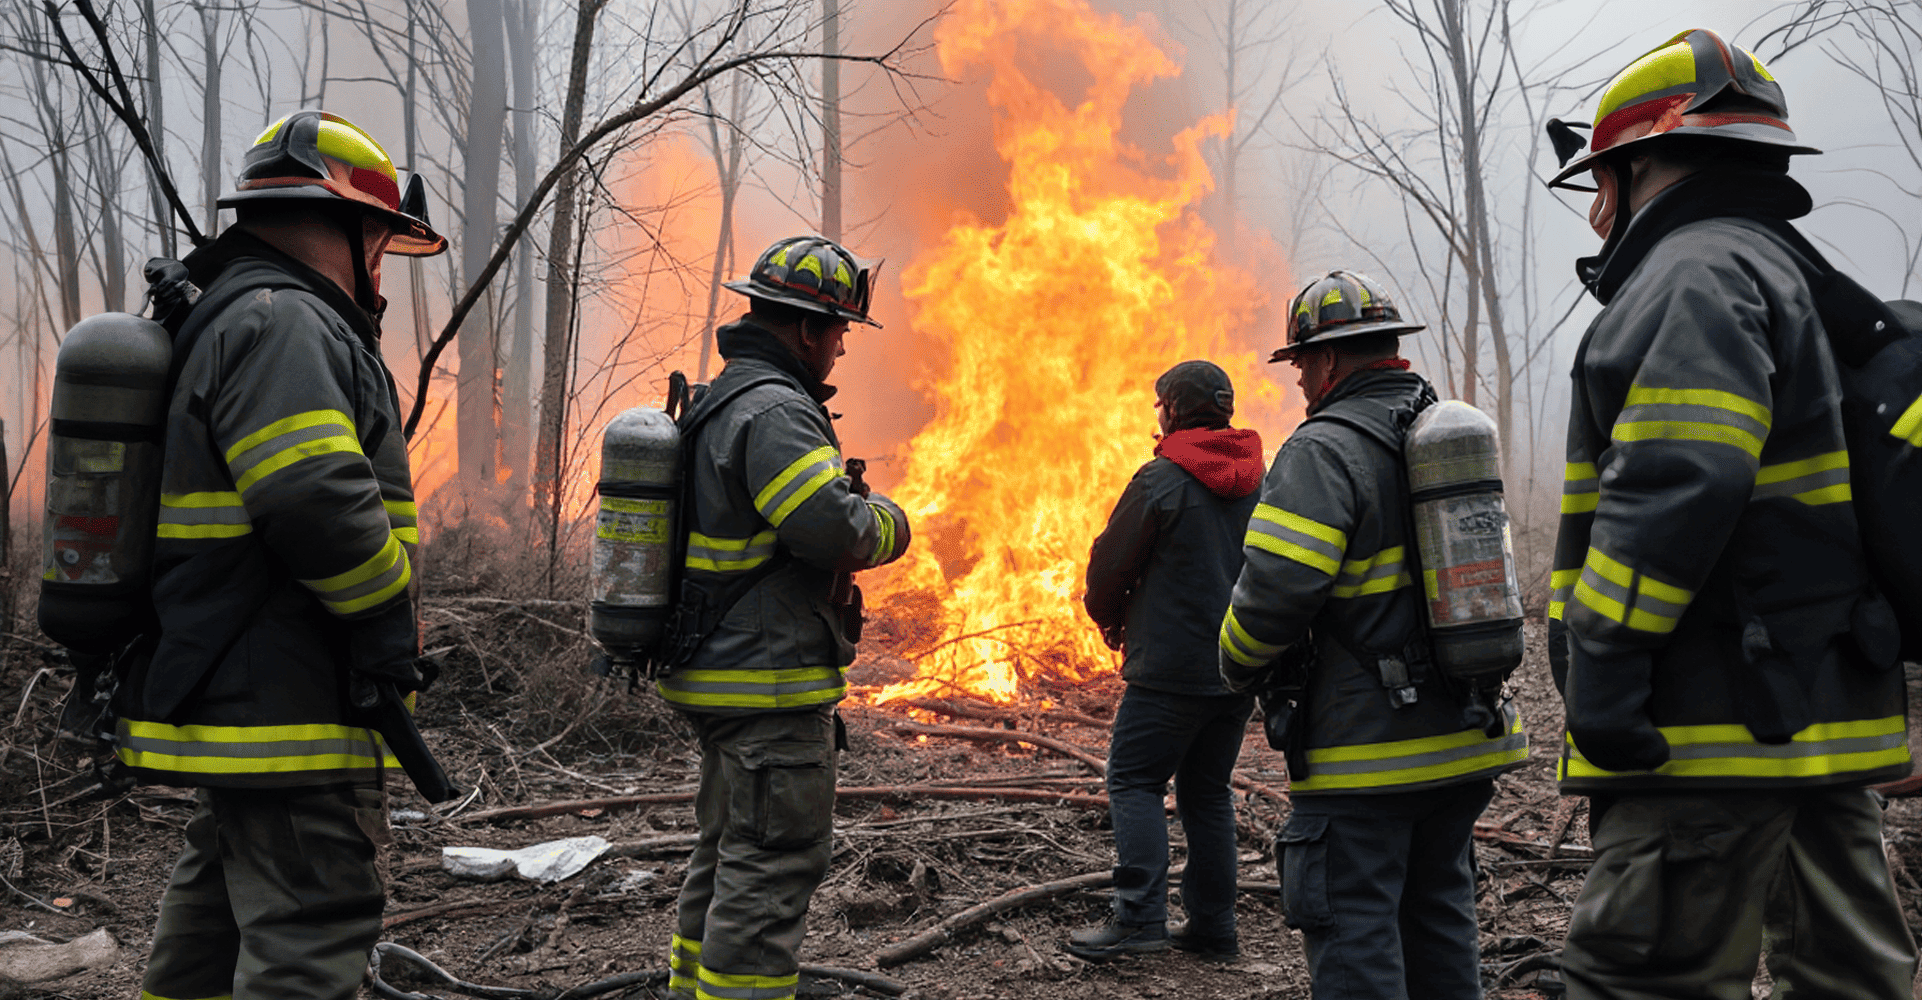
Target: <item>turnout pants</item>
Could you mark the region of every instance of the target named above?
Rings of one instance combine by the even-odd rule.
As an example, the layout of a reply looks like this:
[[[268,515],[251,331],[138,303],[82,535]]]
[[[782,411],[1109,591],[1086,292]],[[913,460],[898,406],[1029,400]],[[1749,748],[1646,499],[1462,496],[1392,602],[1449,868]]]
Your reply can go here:
[[[1564,953],[1563,972],[1570,1000],[1747,1000],[1763,943],[1776,998],[1909,999],[1918,957],[1896,896],[1881,836],[1881,808],[1868,789],[1841,789],[1782,789],[1598,796],[1592,801],[1595,859],[1573,910]]]
[[[708,1000],[788,1000],[796,995],[799,965],[797,951],[805,932],[805,917],[810,898],[825,875],[831,855],[836,756],[831,708],[739,716],[687,714],[696,729],[702,753],[700,785],[695,804],[700,834],[678,902],[678,928],[671,945],[671,994]]]
[[[142,986],[144,1000],[351,1000],[360,989],[371,948],[379,938],[385,895],[375,867],[376,837],[386,838],[382,793],[371,787],[343,787],[273,790],[200,789],[198,806],[186,829],[186,844],[161,903],[153,948]]]
[[[1473,825],[1492,797],[1493,779],[1406,793],[1299,795],[1278,839],[1285,923],[1302,931],[1314,1000],[1480,1000],[1478,933],[1470,848]]]
[[[1116,923],[1159,926],[1165,922],[1169,848],[1164,799],[1167,781],[1174,778],[1177,808],[1188,843],[1187,867],[1181,884],[1191,931],[1206,939],[1236,939],[1235,904],[1238,850],[1230,782],[1254,701],[1245,695],[1191,696],[1128,686],[1116,713],[1106,781],[1117,853],[1114,912]]]

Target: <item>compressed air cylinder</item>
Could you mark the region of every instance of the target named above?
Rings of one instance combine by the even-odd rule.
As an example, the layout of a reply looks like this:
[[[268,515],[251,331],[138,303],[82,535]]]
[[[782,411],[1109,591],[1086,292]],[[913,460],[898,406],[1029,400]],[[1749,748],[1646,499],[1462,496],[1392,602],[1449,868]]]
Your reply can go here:
[[[589,624],[592,637],[617,661],[630,661],[645,655],[660,639],[674,603],[672,591],[677,575],[673,564],[678,528],[681,472],[680,437],[673,419],[658,408],[638,407],[624,411],[611,420],[603,433],[599,508],[593,554]]]
[[[123,647],[149,625],[151,574],[172,344],[166,329],[157,322],[127,313],[109,312],[87,318],[68,331],[58,352],[50,412],[42,581],[38,618],[42,631],[56,642],[82,653],[108,653]]]
[[[1501,477],[1497,427],[1488,416],[1469,404],[1451,399],[1426,408],[1409,428],[1404,447],[1434,653],[1441,672],[1467,682],[1498,682],[1518,666],[1523,655],[1522,608]]]

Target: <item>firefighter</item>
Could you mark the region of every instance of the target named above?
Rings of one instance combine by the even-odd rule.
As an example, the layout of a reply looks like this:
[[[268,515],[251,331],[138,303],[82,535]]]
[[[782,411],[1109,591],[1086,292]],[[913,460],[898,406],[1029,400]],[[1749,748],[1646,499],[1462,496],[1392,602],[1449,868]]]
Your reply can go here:
[[[1243,567],[1220,629],[1220,669],[1229,689],[1288,691],[1287,698],[1265,698],[1272,728],[1287,731],[1293,809],[1276,842],[1285,923],[1302,931],[1313,991],[1317,997],[1396,998],[1414,995],[1449,1000],[1481,997],[1470,839],[1474,822],[1491,799],[1494,776],[1525,764],[1528,748],[1518,715],[1504,703],[1496,737],[1464,725],[1465,700],[1430,665],[1421,592],[1412,568],[1409,500],[1398,442],[1418,409],[1434,401],[1433,388],[1398,355],[1399,337],[1425,328],[1403,320],[1382,287],[1363,275],[1335,270],[1305,287],[1290,305],[1288,343],[1270,358],[1296,366],[1310,416],[1277,452],[1246,533]]]
[[[1811,211],[1811,196],[1787,174],[1790,155],[1814,152],[1789,129],[1783,89],[1753,53],[1700,28],[1678,35],[1634,61],[1604,88],[1587,154],[1568,162],[1584,143],[1562,123],[1550,127],[1564,165],[1551,184],[1593,175],[1591,223],[1604,246],[1578,263],[1580,278],[1604,308],[1586,331],[1576,357],[1561,524],[1552,582],[1552,667],[1565,701],[1567,736],[1558,767],[1562,793],[1588,796],[1596,859],[1571,916],[1563,962],[1571,998],[1745,996],[1765,940],[1777,996],[1910,997],[1917,955],[1883,854],[1879,800],[1865,785],[1909,773],[1903,673],[1895,664],[1893,615],[1869,587],[1853,508],[1838,375],[1800,255],[1772,228]]]
[[[1226,602],[1242,562],[1241,545],[1265,466],[1258,432],[1228,426],[1234,411],[1234,389],[1225,371],[1208,361],[1194,360],[1175,365],[1155,381],[1160,436],[1152,460],[1141,467],[1121,495],[1090,555],[1084,605],[1110,648],[1124,651],[1122,675],[1127,687],[1116,711],[1106,779],[1116,843],[1114,909],[1108,923],[1072,933],[1066,950],[1090,960],[1175,946],[1215,961],[1239,956],[1234,908],[1238,851],[1230,781],[1254,699],[1225,689],[1215,665],[1216,615]],[[1163,806],[1168,779],[1175,778],[1177,806],[1189,849],[1181,891],[1187,922],[1166,927],[1168,840]]]
[[[686,576],[702,638],[691,659],[657,682],[658,692],[692,723],[702,752],[696,807],[700,835],[678,903],[678,927],[671,943],[671,993],[708,1000],[786,1000],[795,996],[806,909],[829,863],[837,749],[845,749],[845,733],[833,708],[845,695],[844,669],[853,660],[860,622],[859,590],[851,585],[852,572],[891,563],[906,551],[911,533],[901,508],[847,475],[826,403],[837,391],[828,383],[851,321],[879,327],[868,315],[874,272],[833,241],[809,236],[778,240],[757,259],[748,277],[725,286],[749,297],[749,312],[716,332],[725,368],[683,421],[699,425],[688,451],[693,494]]]
[[[419,734],[375,731],[381,706],[423,686],[411,589],[417,532],[410,474],[394,385],[379,353],[380,277],[383,254],[433,255],[447,246],[425,219],[424,189],[415,175],[404,190],[384,149],[360,128],[332,114],[304,110],[272,124],[245,155],[236,190],[218,202],[236,211],[238,224],[184,260],[193,282],[206,290],[180,330],[166,431],[153,587],[158,633],[141,642],[119,694],[118,759],[140,779],[199,788],[185,846],[161,904],[142,995],[169,998],[352,998],[381,928],[384,892],[375,868],[376,843],[387,837],[383,774],[400,765],[388,747]]]

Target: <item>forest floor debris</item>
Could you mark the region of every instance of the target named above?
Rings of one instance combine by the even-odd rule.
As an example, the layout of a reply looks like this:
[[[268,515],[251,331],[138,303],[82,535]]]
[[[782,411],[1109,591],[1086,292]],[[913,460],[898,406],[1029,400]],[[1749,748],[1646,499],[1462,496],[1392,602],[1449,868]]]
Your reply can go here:
[[[1287,813],[1285,764],[1251,723],[1236,778],[1241,860],[1241,960],[1217,965],[1174,951],[1090,964],[1062,949],[1068,931],[1106,918],[1112,849],[1103,784],[1108,724],[1122,684],[1112,678],[1045,691],[1049,705],[996,706],[960,695],[891,705],[843,704],[854,749],[842,757],[834,861],[810,911],[803,996],[904,996],[936,1000],[1212,996],[1278,1000],[1309,995],[1299,937],[1281,926],[1272,841]],[[696,838],[691,806],[699,751],[677,717],[649,693],[632,695],[579,671],[587,656],[579,642],[556,651],[552,630],[503,603],[466,596],[445,605],[461,612],[460,627],[430,630],[428,644],[453,644],[442,685],[421,699],[420,724],[467,796],[436,808],[392,781],[395,846],[380,861],[389,888],[384,985],[367,996],[459,995],[450,982],[494,989],[468,995],[555,1000],[562,996],[663,997],[665,956],[679,885]],[[109,963],[41,986],[73,999],[122,997],[142,969],[160,899],[194,799],[180,789],[148,788],[102,800],[86,757],[51,731],[66,679],[41,648],[9,646],[0,689],[20,692],[20,710],[0,733],[6,763],[0,813],[0,872],[13,903],[0,908],[0,928],[67,942],[103,928],[120,947]],[[1531,625],[1529,661],[1512,682],[1533,743],[1529,765],[1503,779],[1476,833],[1484,972],[1494,1000],[1554,996],[1554,960],[1590,857],[1583,800],[1559,797],[1552,780],[1561,719],[1536,627]],[[589,836],[609,846],[567,882],[473,882],[442,870],[442,849],[465,845],[505,851]],[[1922,799],[1896,799],[1888,813],[1889,846],[1912,922],[1922,929],[1922,888],[1912,874],[1922,862]],[[912,667],[881,643],[865,652],[850,681],[874,689]],[[1172,825],[1175,864],[1186,856],[1179,824]],[[47,995],[0,982],[0,996]]]

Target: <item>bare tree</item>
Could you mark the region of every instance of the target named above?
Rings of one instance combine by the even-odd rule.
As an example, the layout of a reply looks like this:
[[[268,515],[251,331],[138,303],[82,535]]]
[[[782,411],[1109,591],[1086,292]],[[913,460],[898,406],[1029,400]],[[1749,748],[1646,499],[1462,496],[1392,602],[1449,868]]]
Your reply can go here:
[[[1241,198],[1241,170],[1244,157],[1257,138],[1267,135],[1285,94],[1306,78],[1309,68],[1293,48],[1281,49],[1292,33],[1282,5],[1273,0],[1227,0],[1225,7],[1209,4],[1197,6],[1209,32],[1207,40],[1220,57],[1223,76],[1223,108],[1236,115],[1233,130],[1221,138],[1217,162],[1219,224],[1225,237],[1232,238]]]

